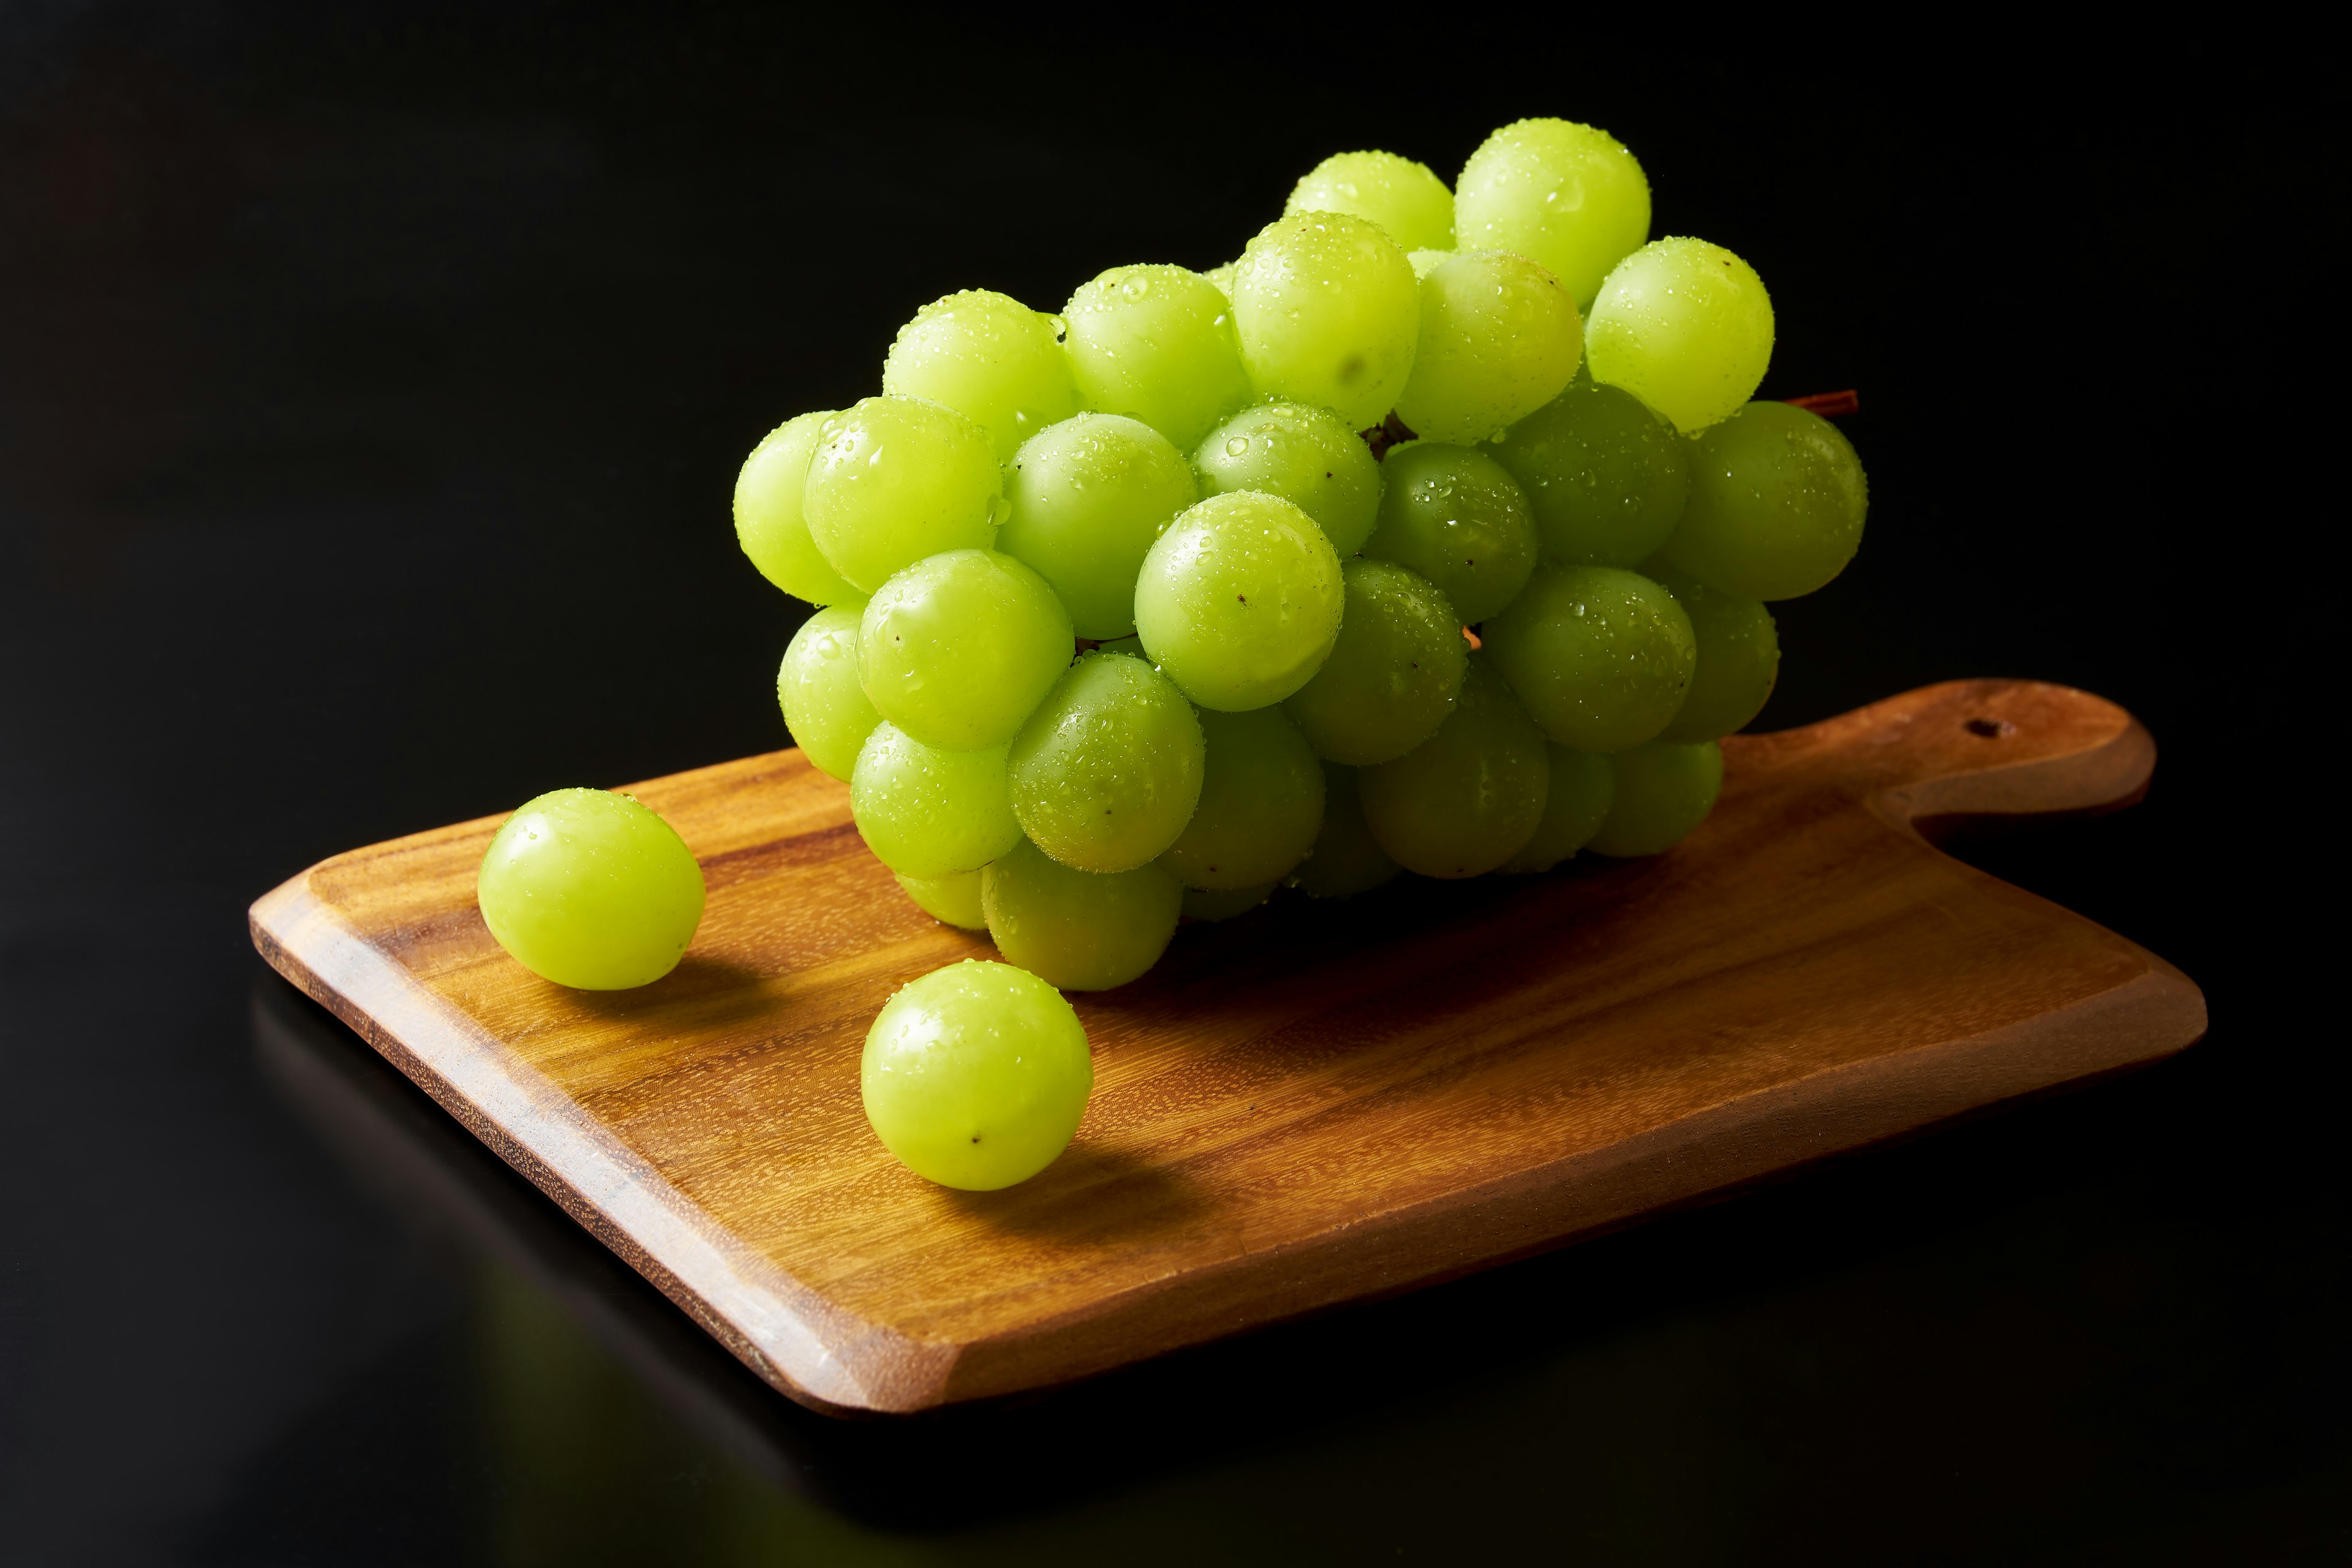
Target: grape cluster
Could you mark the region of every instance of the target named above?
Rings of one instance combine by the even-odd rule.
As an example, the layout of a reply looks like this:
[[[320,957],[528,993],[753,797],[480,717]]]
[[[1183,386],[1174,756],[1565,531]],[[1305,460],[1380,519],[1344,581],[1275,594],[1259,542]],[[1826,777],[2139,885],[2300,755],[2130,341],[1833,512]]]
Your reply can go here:
[[[983,289],[953,294],[919,310],[887,351],[878,396],[787,421],[750,454],[733,495],[741,547],[772,584],[819,606],[785,652],[778,689],[788,729],[813,765],[848,783],[856,827],[915,902],[944,922],[988,931],[1005,960],[1065,990],[1117,987],[1152,966],[1182,918],[1230,919],[1286,885],[1324,899],[1366,892],[1405,869],[1437,879],[1546,870],[1581,849],[1626,858],[1664,851],[1706,816],[1722,780],[1718,739],[1750,721],[1772,689],[1780,654],[1768,603],[1820,588],[1855,553],[1866,510],[1864,472],[1838,430],[1803,407],[1752,401],[1773,347],[1773,310],[1756,271],[1732,252],[1696,238],[1650,239],[1650,187],[1633,153],[1600,130],[1534,119],[1496,131],[1447,188],[1425,165],[1386,153],[1344,153],[1317,166],[1234,263],[1203,274],[1163,263],[1117,267],[1078,288],[1057,316]]]

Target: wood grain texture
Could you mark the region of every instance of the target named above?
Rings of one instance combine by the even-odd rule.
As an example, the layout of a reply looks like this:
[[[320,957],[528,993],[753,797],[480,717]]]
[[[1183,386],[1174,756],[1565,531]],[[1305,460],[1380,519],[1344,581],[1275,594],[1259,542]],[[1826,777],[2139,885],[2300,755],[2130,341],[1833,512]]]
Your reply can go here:
[[[1547,877],[1399,884],[1341,905],[1287,900],[1225,925],[1187,927],[1153,973],[1119,992],[1076,998],[1097,1055],[1097,1089],[1072,1150],[1030,1184],[987,1195],[941,1190],[896,1165],[864,1122],[856,1067],[866,1026],[898,984],[990,946],[929,920],[905,900],[851,826],[845,788],[782,752],[633,785],[695,848],[710,888],[705,923],[677,972],[643,991],[598,996],[541,983],[497,948],[474,905],[474,874],[498,819],[466,823],[335,857],[263,897],[250,915],[257,947],[786,1394],[820,1408],[901,1412],[1048,1384],[1297,1313],[1456,1276],[1997,1101],[2157,1058],[2201,1037],[2205,1005],[2189,979],[2133,942],[1942,855],[1918,829],[2126,805],[2146,789],[2155,747],[2127,712],[2090,694],[2034,682],[1975,680],[1924,689],[1806,729],[1727,741],[1727,788],[1714,817],[1686,844],[1654,861],[1576,863]]]

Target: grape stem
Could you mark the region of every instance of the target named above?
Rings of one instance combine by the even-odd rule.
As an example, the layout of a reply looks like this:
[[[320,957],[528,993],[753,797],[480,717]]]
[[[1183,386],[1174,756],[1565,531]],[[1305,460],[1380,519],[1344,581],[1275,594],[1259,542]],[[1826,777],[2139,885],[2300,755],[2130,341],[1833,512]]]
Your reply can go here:
[[[1392,411],[1386,416],[1381,425],[1360,433],[1370,447],[1376,459],[1383,458],[1387,451],[1395,446],[1416,439],[1416,436]]]
[[[1858,392],[1853,388],[1840,391],[1787,398],[1780,401],[1823,417],[1831,417],[1858,413]]]

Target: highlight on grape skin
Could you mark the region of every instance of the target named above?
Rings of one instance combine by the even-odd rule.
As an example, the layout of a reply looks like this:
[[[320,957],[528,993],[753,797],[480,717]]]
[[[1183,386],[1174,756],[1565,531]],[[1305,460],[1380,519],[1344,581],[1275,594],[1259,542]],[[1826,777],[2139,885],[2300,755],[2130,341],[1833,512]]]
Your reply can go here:
[[[541,978],[578,990],[622,990],[646,984],[672,972],[685,953],[704,912],[705,887],[700,868],[677,832],[656,814],[627,795],[585,787],[542,794],[514,813],[494,836],[478,874],[478,901],[487,927],[508,953]]]

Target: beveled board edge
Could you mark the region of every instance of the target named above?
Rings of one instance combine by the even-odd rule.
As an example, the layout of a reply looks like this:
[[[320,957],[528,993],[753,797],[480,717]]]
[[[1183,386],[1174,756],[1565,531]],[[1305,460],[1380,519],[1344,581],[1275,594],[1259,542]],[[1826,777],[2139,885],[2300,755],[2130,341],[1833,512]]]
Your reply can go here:
[[[798,1402],[829,1414],[909,1411],[934,1404],[957,1352],[852,1318],[734,1237],[528,1064],[371,944],[310,892],[307,870],[255,901],[247,919],[255,946],[272,968],[342,1020],[473,1133],[657,1288],[762,1379]]]

